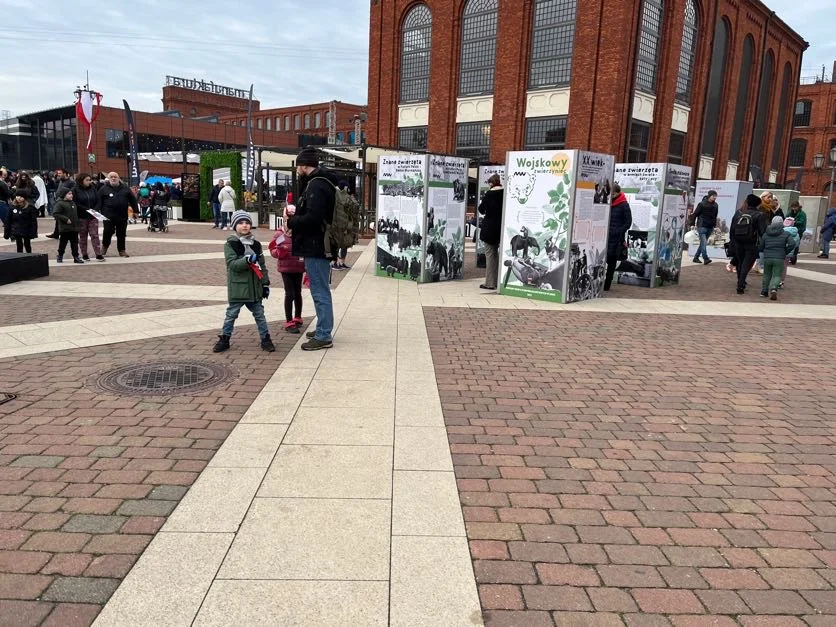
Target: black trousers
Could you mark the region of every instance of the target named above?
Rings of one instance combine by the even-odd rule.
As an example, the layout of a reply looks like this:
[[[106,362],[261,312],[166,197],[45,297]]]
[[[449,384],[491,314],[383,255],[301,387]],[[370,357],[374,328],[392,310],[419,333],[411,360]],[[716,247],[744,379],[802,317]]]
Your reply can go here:
[[[30,253],[32,252],[31,246],[31,242],[30,238],[26,238],[16,237],[16,248],[18,253],[23,253],[25,248],[25,252]]]
[[[63,256],[66,250],[67,244],[69,242],[73,258],[77,258],[79,255],[79,236],[78,232],[65,232],[59,234],[58,256]]]
[[[614,273],[619,262],[618,261],[617,256],[611,256],[607,255],[607,265],[605,277],[604,290],[609,290],[614,276]]]
[[[736,248],[735,256],[737,260],[737,274],[738,278],[737,287],[740,290],[745,289],[746,280],[749,273],[758,257],[758,254],[754,244],[744,246],[737,243]]]
[[[126,239],[127,221],[114,222],[113,220],[105,220],[103,230],[102,246],[106,248],[110,246],[113,235],[116,234],[117,246],[117,250],[123,253],[126,249]]]
[[[285,295],[284,304],[286,319],[288,322],[292,320],[295,306],[295,317],[300,318],[302,309],[302,291],[303,273],[295,273],[281,272]]]

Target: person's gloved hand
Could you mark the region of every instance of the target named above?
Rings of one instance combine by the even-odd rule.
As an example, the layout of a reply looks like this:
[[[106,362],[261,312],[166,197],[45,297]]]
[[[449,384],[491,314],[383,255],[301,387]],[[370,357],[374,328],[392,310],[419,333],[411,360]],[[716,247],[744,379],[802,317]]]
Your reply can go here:
[[[264,299],[268,299],[270,294],[270,290],[269,286],[263,286],[263,297]]]
[[[250,263],[257,263],[258,259],[257,254],[253,253],[246,257],[246,260]]]

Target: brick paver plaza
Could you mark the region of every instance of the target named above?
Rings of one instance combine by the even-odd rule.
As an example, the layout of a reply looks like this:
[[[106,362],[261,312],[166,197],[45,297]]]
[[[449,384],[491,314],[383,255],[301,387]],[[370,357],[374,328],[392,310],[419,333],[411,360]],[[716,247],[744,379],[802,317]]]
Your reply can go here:
[[[304,353],[282,328],[280,276],[266,310],[278,352],[262,353],[251,317],[242,312],[229,353],[210,352],[226,305],[220,232],[199,225],[173,223],[168,235],[129,230],[130,259],[52,268],[48,279],[0,287],[0,391],[18,396],[0,405],[0,626],[234,625],[675,625],[836,625],[836,398],[833,361],[836,264],[805,256],[791,272],[778,304],[757,298],[757,288],[740,298],[721,264],[683,268],[682,285],[651,290],[616,286],[606,299],[564,307],[483,293],[473,259],[463,282],[423,285],[373,277],[373,247],[357,247],[350,272],[335,273],[336,346],[328,352]],[[231,378],[205,390],[169,397],[120,395],[97,388],[97,376],[120,366],[178,360],[223,366]],[[54,242],[37,240],[36,251],[53,251]],[[314,311],[306,293],[306,321]]]

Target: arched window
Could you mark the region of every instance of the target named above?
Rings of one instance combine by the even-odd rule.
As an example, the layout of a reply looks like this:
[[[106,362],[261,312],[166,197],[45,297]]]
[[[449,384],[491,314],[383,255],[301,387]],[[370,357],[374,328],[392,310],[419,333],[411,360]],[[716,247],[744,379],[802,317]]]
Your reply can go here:
[[[320,128],[321,124],[321,113],[317,111],[314,115],[314,124],[315,128]]]
[[[808,100],[800,100],[796,104],[794,119],[794,126],[799,127],[799,126],[803,127],[810,126],[812,107],[812,102]]]
[[[429,8],[423,4],[419,4],[409,11],[403,23],[402,34],[400,99],[402,103],[427,101],[429,96],[429,86],[432,30],[432,17]]]
[[[770,103],[770,96],[773,92],[774,64],[774,53],[768,50],[762,72],[758,99],[750,164],[758,166],[763,170],[766,166],[764,157],[765,141],[765,135],[767,131]]]
[[[741,148],[746,114],[750,104],[751,72],[754,55],[754,40],[749,34],[744,41],[735,108],[735,113],[729,150],[729,159],[733,161],[739,161],[741,156]]]
[[[284,130],[287,131],[291,130],[291,119],[289,115],[284,116]]]
[[[532,43],[529,78],[529,89],[539,89],[570,85],[577,0],[534,0]]]
[[[781,148],[786,145],[787,138],[783,136],[787,125],[786,120],[788,114],[791,83],[792,68],[790,64],[786,63],[784,69],[781,88],[778,112],[777,125],[774,137],[773,149],[771,159],[771,170],[779,170],[782,153]]]
[[[310,114],[305,114],[304,117],[304,128],[308,130],[311,126],[311,118]]]
[[[636,89],[653,95],[656,91],[658,52],[662,29],[663,13],[662,0],[643,0],[636,74]]]
[[[716,146],[718,135],[719,120],[723,98],[723,91],[728,43],[730,35],[730,26],[724,17],[718,21],[715,30],[709,78],[708,95],[705,108],[705,122],[701,150],[702,155],[712,156],[716,155]]]
[[[257,127],[258,129],[262,129],[263,127],[263,119],[259,118],[258,120],[257,118]]]
[[[788,167],[804,167],[806,156],[807,140],[803,139],[793,139],[790,143],[788,161]]]
[[[300,130],[301,126],[301,119],[299,114],[294,114],[293,118],[294,120],[294,130]]]
[[[693,76],[694,62],[697,43],[698,19],[696,6],[694,0],[686,0],[685,17],[677,80],[675,101],[685,105],[690,105]]]
[[[276,131],[280,131],[282,127],[281,124],[281,118],[282,117],[278,116],[275,119],[275,125],[274,127]]]
[[[469,0],[465,5],[462,23],[461,62],[459,92],[459,96],[472,96],[492,93],[494,88],[497,22],[497,0]]]
[[[268,130],[272,130],[272,120],[271,118],[267,118],[266,121],[266,129]]]

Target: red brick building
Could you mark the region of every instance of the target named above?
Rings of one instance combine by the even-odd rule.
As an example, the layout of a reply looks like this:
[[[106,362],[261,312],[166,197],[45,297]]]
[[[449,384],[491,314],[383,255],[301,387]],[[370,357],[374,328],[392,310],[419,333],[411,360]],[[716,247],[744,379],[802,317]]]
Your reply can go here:
[[[799,87],[797,100],[794,111],[792,139],[789,152],[789,177],[794,178],[801,176],[800,188],[803,195],[819,196],[828,195],[830,191],[831,175],[830,151],[836,144],[836,76],[827,82],[826,77]],[[815,168],[815,156],[821,154],[823,162],[820,168]]]
[[[372,0],[371,12],[368,143],[464,155],[486,162],[503,162],[507,151],[528,148],[581,148],[615,154],[619,160],[680,162],[694,167],[700,178],[747,179],[752,165],[772,182],[784,178],[792,115],[805,41],[758,0],[423,0]]]
[[[165,112],[176,111],[187,117],[217,117],[236,114],[242,112],[246,114],[248,106],[248,94],[243,96],[239,93],[235,96],[208,92],[201,90],[167,84],[163,88],[163,108]],[[260,101],[253,99],[253,111],[258,111],[260,107]],[[173,77],[167,77],[167,81],[180,80]],[[239,92],[244,90],[234,90]]]
[[[253,128],[258,129],[288,132],[308,138],[327,138],[329,129],[331,102],[261,110],[253,112]],[[366,113],[366,106],[351,104],[334,101],[336,144],[355,144],[355,118]],[[221,116],[221,122],[245,126],[247,117],[245,105],[243,113]],[[365,129],[360,132],[365,135]]]

